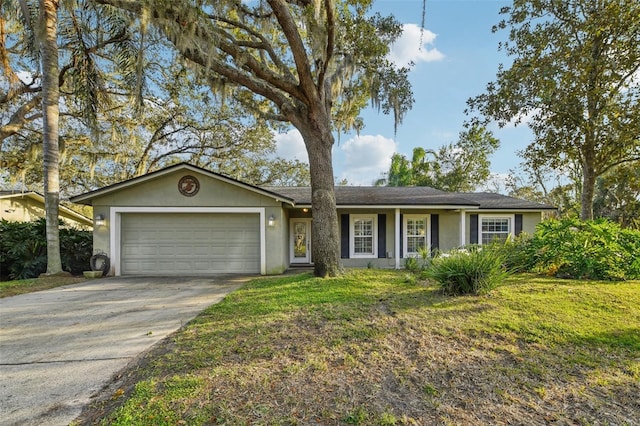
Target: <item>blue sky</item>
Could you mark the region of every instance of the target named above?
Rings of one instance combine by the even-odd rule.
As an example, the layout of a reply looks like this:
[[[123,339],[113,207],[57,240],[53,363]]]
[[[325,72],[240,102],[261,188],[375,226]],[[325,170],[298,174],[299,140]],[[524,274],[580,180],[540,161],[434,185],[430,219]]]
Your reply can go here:
[[[422,0],[375,0],[374,10],[386,14],[392,14],[405,25],[405,34],[393,49],[394,57],[397,61],[414,60],[415,64],[410,76],[414,92],[415,104],[394,136],[393,118],[372,110],[364,111],[365,127],[360,136],[342,134],[334,149],[334,172],[338,179],[346,178],[351,185],[369,185],[389,168],[391,155],[395,152],[410,156],[414,147],[434,148],[456,141],[466,117],[464,113],[467,99],[483,92],[488,82],[494,80],[499,64],[510,61],[498,48],[498,43],[507,39],[507,29],[492,34],[491,29],[501,18],[498,10],[511,2],[495,0],[427,0],[425,31],[422,38],[423,46],[420,50],[420,32]],[[489,127],[501,142],[501,149],[491,158],[496,183],[521,162],[516,152],[525,148],[531,140],[531,134],[525,125],[500,129],[496,126]],[[297,130],[278,136],[278,155],[306,160],[306,153]]]

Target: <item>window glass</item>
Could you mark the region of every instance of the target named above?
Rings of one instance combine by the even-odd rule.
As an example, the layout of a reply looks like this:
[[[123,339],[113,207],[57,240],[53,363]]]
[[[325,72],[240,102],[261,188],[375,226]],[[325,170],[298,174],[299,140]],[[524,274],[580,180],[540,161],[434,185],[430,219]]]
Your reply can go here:
[[[481,230],[482,236],[481,244],[488,244],[494,242],[505,242],[510,233],[510,218],[482,218]]]
[[[373,244],[374,226],[374,222],[372,218],[358,218],[353,221],[354,249],[354,253],[359,254],[373,254]]]
[[[426,247],[426,218],[407,218],[406,223],[406,240],[407,254],[418,254],[422,248]]]

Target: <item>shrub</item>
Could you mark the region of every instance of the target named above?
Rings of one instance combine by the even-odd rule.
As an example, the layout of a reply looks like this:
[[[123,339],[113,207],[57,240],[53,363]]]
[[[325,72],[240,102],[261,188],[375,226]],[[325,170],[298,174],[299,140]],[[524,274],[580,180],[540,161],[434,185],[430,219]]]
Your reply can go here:
[[[498,242],[491,244],[491,249],[498,251],[503,258],[504,265],[510,272],[528,272],[532,270],[534,266],[534,259],[532,255],[532,246],[531,241],[533,237],[529,234],[523,233],[517,237],[508,239],[503,243]]]
[[[0,268],[2,280],[34,278],[46,271],[47,258],[46,227],[46,219],[41,219],[31,222],[11,222],[4,220],[0,221],[0,233],[2,237],[0,241]],[[63,270],[76,274],[88,269],[92,251],[92,232],[66,228],[60,228],[61,259]]]
[[[418,252],[419,257],[407,257],[404,262],[404,267],[408,270],[413,273],[417,273],[425,269],[430,265],[431,259],[431,251],[425,247],[421,247]]]
[[[411,272],[415,273],[419,271],[420,267],[417,258],[413,257],[409,257],[405,259],[404,264],[405,269],[409,270]]]
[[[540,223],[525,252],[531,259],[531,271],[568,278],[618,280],[640,278],[640,262],[638,254],[640,250],[640,231],[624,230],[616,223],[603,219],[592,221],[582,221],[573,217],[560,220],[548,220]]]
[[[74,275],[80,275],[82,272],[90,269],[90,259],[92,255],[93,247],[93,239],[92,232],[80,230],[73,228],[60,228],[61,259],[64,270],[69,272]]]
[[[464,250],[457,250],[441,254],[432,260],[431,267],[425,270],[425,276],[438,282],[441,286],[445,293],[455,295],[471,294],[476,295],[487,293],[502,283],[508,274],[504,266],[504,259],[499,250],[474,246]]]

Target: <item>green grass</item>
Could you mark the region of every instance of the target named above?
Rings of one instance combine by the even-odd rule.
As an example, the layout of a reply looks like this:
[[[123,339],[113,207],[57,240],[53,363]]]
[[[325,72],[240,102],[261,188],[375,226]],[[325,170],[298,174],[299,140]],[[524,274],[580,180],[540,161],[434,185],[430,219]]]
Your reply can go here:
[[[61,286],[79,283],[87,280],[83,277],[63,276],[53,276],[51,277],[47,277],[7,281],[0,281],[0,298],[24,294],[32,292],[45,290]]]
[[[110,400],[93,406],[102,424],[127,425],[175,424],[278,425],[335,424],[380,425],[429,424],[569,424],[633,424],[640,416],[640,282],[585,282],[517,275],[485,296],[448,297],[429,283],[417,282],[404,271],[358,270],[337,278],[323,280],[304,275],[257,279],[205,311],[129,375],[136,386],[115,391]]]

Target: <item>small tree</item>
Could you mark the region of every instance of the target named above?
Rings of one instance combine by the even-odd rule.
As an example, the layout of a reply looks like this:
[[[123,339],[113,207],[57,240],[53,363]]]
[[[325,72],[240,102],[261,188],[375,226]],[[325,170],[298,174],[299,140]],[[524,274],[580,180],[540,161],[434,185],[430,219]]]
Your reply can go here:
[[[420,147],[414,148],[411,161],[401,154],[394,154],[387,177],[377,182],[378,185],[399,186],[427,186],[447,191],[458,192],[469,192],[486,182],[490,174],[490,164],[489,157],[499,148],[499,142],[492,134],[483,127],[474,126],[469,129],[460,133],[459,140],[455,143],[443,146],[436,150],[428,150]]]

